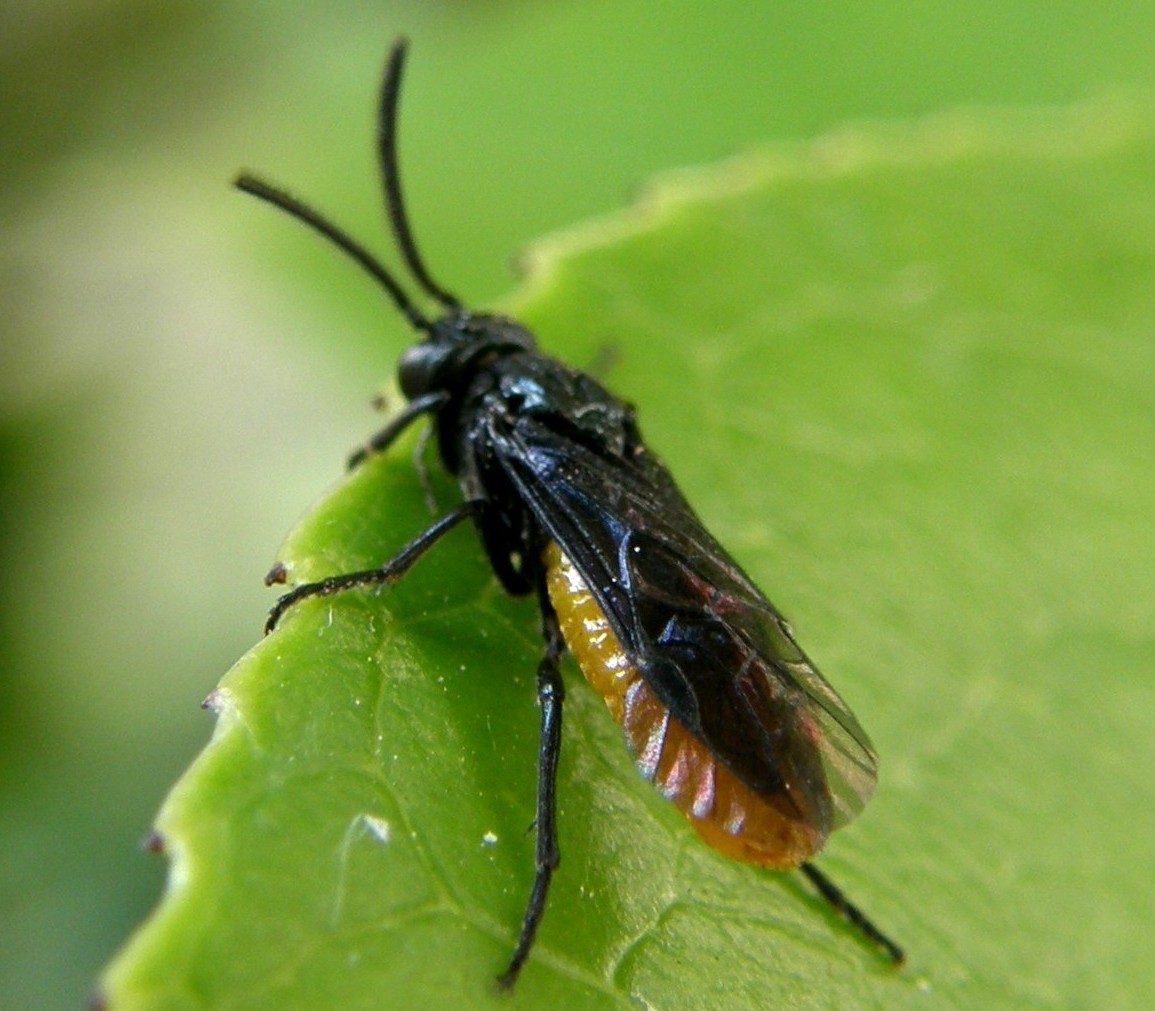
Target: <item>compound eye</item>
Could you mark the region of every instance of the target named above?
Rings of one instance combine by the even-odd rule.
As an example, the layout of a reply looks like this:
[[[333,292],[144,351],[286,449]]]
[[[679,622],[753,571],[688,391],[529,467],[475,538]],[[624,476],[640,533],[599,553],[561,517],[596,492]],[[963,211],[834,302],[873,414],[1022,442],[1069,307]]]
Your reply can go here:
[[[446,349],[436,344],[422,343],[411,346],[403,353],[398,364],[398,380],[403,394],[410,400],[436,389],[438,385],[438,375],[447,356]]]

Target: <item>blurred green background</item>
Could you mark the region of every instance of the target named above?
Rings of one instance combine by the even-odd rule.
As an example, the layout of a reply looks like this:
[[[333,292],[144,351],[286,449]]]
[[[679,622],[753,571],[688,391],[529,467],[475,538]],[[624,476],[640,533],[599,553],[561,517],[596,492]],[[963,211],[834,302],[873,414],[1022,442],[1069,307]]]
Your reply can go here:
[[[0,215],[3,230],[0,484],[5,603],[0,618],[0,1008],[75,1008],[103,964],[159,896],[165,867],[136,848],[167,788],[207,739],[212,722],[196,705],[257,637],[269,597],[259,581],[294,518],[339,474],[344,453],[374,426],[367,402],[408,338],[375,289],[318,242],[285,242],[286,224],[226,188],[242,165],[288,184],[380,249],[385,247],[371,147],[374,94],[386,45],[402,30],[413,38],[401,147],[410,201],[428,261],[453,288],[482,306],[512,287],[511,257],[534,237],[621,206],[654,170],[718,159],[768,138],[811,137],[847,119],[903,119],[958,105],[1060,103],[1113,88],[1155,84],[1155,7],[1148,2],[969,3],[761,4],[738,0],[472,2],[216,4],[46,0],[5,5],[0,15]]]

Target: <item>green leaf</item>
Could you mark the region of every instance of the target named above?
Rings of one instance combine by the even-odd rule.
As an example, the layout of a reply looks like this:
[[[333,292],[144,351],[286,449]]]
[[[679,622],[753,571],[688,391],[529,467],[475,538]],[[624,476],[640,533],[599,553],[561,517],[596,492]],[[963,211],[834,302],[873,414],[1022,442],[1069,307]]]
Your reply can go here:
[[[1148,781],[1154,763],[1151,574],[1155,567],[1155,140],[1149,106],[1119,99],[1052,113],[957,115],[906,128],[866,128],[664,179],[636,210],[540,245],[517,310],[549,349],[579,364],[616,349],[610,385],[640,405],[643,426],[709,524],[797,625],[801,639],[871,732],[882,757],[881,787],[865,817],[834,839],[823,865],[909,951],[909,967],[894,973],[797,880],[734,864],[708,850],[633,770],[617,727],[571,667],[560,788],[562,862],[538,944],[514,995],[498,995],[492,981],[509,956],[533,874],[535,608],[502,595],[469,528],[458,529],[388,593],[357,592],[301,604],[220,683],[214,739],[172,792],[156,822],[173,864],[166,897],[104,976],[109,1008],[717,1007],[1140,1007],[1155,1000],[1148,967],[1155,830]],[[431,521],[408,452],[402,447],[348,477],[303,520],[280,555],[297,580],[379,564]],[[458,499],[449,482],[435,479],[442,510]]]

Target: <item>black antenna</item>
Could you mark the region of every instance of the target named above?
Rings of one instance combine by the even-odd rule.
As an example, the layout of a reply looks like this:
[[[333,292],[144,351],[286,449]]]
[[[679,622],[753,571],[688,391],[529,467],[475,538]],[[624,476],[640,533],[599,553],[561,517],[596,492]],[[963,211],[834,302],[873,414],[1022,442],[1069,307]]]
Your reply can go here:
[[[242,173],[234,182],[236,188],[264,200],[314,229],[352,258],[384,287],[414,329],[432,334],[433,325],[414,305],[409,297],[383,265],[365,248],[340,228],[294,197],[246,173]]]
[[[397,133],[400,87],[408,41],[403,35],[395,41],[390,51],[382,87],[378,125],[378,147],[388,216],[404,260],[414,277],[425,291],[449,310],[461,309],[462,302],[434,281],[423,264],[415,243],[403,202],[397,156]]]

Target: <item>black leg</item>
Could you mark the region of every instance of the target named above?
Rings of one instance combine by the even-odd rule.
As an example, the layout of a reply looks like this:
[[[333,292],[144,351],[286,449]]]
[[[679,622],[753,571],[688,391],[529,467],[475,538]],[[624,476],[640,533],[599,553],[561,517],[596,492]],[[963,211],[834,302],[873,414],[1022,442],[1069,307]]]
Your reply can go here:
[[[822,897],[869,941],[881,949],[895,966],[901,966],[905,961],[906,956],[902,948],[883,933],[860,909],[850,902],[839,888],[824,874],[811,863],[802,863],[800,869],[813,884]]]
[[[287,609],[303,599],[316,596],[329,596],[355,587],[375,585],[394,582],[403,576],[416,561],[450,530],[479,511],[481,503],[467,502],[448,514],[408,544],[390,560],[379,568],[333,576],[317,582],[302,584],[280,598],[269,613],[265,628],[266,635],[273,630]]]
[[[370,454],[382,452],[390,446],[407,427],[423,414],[433,413],[442,407],[450,397],[443,390],[423,395],[414,399],[363,447],[353,452],[347,460],[347,467],[351,470],[360,465]]]
[[[537,692],[541,715],[541,730],[538,757],[538,780],[536,822],[536,875],[524,916],[517,945],[507,968],[497,981],[503,990],[513,986],[529,954],[545,909],[552,876],[560,861],[556,821],[556,788],[558,759],[560,752],[564,689],[559,670],[559,661],[565,650],[565,643],[555,614],[543,592],[543,630],[546,640],[546,650],[537,670]]]

